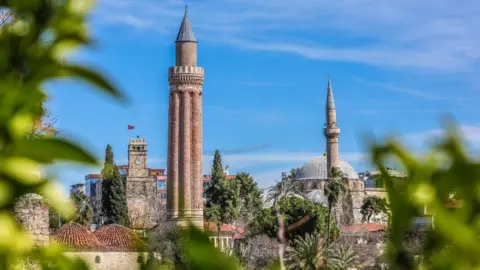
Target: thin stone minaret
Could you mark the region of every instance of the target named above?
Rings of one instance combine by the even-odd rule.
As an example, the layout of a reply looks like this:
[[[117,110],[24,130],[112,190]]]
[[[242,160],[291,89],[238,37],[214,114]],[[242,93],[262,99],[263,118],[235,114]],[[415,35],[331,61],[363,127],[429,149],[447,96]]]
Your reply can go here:
[[[168,153],[167,168],[168,179],[167,188],[167,220],[171,226],[184,227],[191,223],[203,230],[202,167],[202,87],[204,79],[204,69],[197,66],[197,42],[188,18],[186,7],[185,12],[176,41],[176,61],[175,66],[169,68],[169,82],[170,86],[169,101]]]
[[[326,125],[324,129],[324,134],[326,138],[327,162],[328,173],[331,171],[332,167],[339,167],[339,159],[338,142],[338,138],[340,134],[340,130],[337,126],[336,115],[336,111],[333,93],[332,90],[330,76],[328,78],[327,96],[326,109]]]

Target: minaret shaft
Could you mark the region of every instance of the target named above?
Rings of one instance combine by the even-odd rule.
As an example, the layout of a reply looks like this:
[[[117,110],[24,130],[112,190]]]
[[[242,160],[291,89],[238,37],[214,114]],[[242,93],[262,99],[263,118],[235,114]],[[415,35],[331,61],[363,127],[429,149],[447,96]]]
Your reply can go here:
[[[326,110],[326,125],[324,129],[324,134],[326,138],[327,166],[329,173],[333,167],[339,167],[340,163],[339,157],[339,153],[338,138],[340,134],[340,130],[337,126],[336,114],[336,110],[333,93],[331,85],[330,76],[328,79],[327,95]]]
[[[176,65],[169,68],[170,100],[168,141],[169,139],[167,166],[168,170],[167,197],[167,222],[174,227],[185,227],[192,224],[203,230],[203,208],[202,153],[202,89],[204,78],[204,69],[197,66],[197,43],[189,22],[186,12],[176,40]]]

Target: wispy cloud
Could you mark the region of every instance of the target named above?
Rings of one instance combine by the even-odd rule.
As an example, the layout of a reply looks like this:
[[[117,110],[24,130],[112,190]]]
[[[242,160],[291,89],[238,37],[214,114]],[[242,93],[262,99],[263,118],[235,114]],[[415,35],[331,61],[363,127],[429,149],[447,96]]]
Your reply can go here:
[[[480,10],[480,6],[473,0],[466,0],[460,5],[450,1],[420,1],[412,0],[400,1],[348,0],[330,1],[306,0],[295,3],[289,0],[221,0],[217,1],[193,1],[189,10],[193,24],[199,38],[206,42],[219,42],[250,50],[272,51],[296,54],[311,59],[355,62],[377,66],[417,68],[433,71],[459,72],[472,69],[480,55],[478,48],[480,44],[480,19],[477,15]],[[129,0],[102,0],[94,21],[106,24],[118,24],[155,32],[173,37],[183,12],[182,1]],[[344,45],[340,46],[332,44],[331,36],[342,37]]]
[[[353,111],[355,112],[369,115],[382,114],[396,114],[423,113],[434,113],[432,114],[441,113],[445,113],[446,111],[439,110],[419,109],[400,109],[396,110],[394,109],[390,110],[366,109],[358,109]]]
[[[457,96],[447,96],[437,93],[435,93],[430,90],[424,90],[426,89],[418,90],[410,89],[410,88],[388,83],[381,83],[368,81],[363,79],[357,78],[356,81],[360,83],[378,88],[389,91],[408,95],[426,100],[445,100],[458,102],[459,101],[464,101],[468,98],[455,95]]]

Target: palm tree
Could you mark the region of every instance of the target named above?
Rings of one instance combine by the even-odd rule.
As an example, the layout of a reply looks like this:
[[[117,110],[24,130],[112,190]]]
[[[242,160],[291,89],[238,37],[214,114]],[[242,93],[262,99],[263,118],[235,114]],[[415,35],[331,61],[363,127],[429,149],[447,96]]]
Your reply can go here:
[[[324,269],[327,265],[328,258],[329,254],[329,249],[325,247],[324,239],[316,235],[310,234],[307,233],[303,238],[299,237],[295,239],[294,244],[295,248],[289,247],[287,249],[287,253],[288,255],[286,261],[289,269],[304,269],[309,270]]]
[[[327,243],[330,244],[331,221],[331,211],[333,207],[337,204],[338,199],[340,195],[346,192],[346,188],[344,178],[341,171],[337,167],[333,167],[330,172],[328,182],[324,188],[324,193],[327,198],[328,204],[327,237]]]
[[[268,193],[267,202],[273,202],[273,206],[274,206],[280,201],[285,198],[296,196],[300,195],[300,189],[297,181],[290,175],[288,176],[281,180],[283,181],[278,182],[273,186],[269,188]]]
[[[345,270],[349,269],[354,268],[357,266],[359,257],[355,250],[354,250],[352,246],[348,245],[341,245],[332,252],[329,257],[329,267],[336,270]]]
[[[281,181],[276,183],[274,186],[270,187],[268,193],[267,202],[273,202],[273,207],[276,211],[279,228],[277,235],[279,242],[279,247],[278,254],[279,252],[280,269],[283,270],[284,268],[283,261],[283,257],[285,245],[285,233],[284,222],[281,211],[278,206],[278,202],[285,198],[296,196],[300,195],[300,189],[298,183],[295,179],[296,170],[292,168],[290,175],[284,177]]]

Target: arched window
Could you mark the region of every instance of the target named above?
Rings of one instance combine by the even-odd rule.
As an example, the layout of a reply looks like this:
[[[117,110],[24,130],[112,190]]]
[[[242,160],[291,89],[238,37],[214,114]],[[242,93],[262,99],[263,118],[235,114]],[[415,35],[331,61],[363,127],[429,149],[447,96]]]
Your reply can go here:
[[[97,255],[95,258],[95,263],[100,263],[101,261],[100,256]]]

